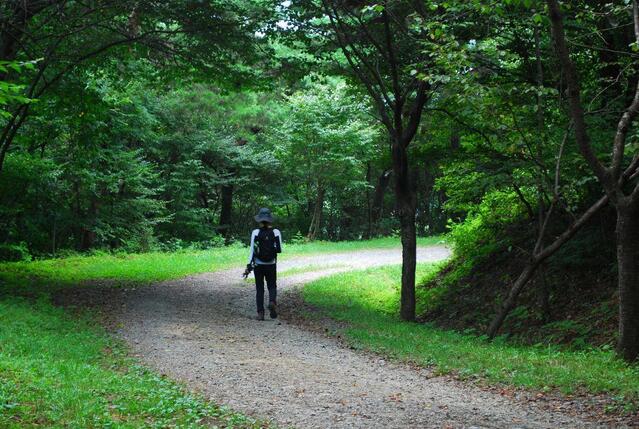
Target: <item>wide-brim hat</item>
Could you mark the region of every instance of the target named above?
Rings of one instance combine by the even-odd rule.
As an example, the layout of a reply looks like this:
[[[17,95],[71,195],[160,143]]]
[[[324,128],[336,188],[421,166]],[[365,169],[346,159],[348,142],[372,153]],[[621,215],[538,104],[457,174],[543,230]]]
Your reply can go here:
[[[254,218],[256,222],[265,222],[272,223],[273,221],[273,217],[271,212],[270,209],[266,208],[261,208],[258,213]]]

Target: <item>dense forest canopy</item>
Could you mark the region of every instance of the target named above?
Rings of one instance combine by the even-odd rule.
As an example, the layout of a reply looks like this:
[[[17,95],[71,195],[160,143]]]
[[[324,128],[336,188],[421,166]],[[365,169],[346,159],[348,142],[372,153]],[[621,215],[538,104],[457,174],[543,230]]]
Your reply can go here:
[[[488,333],[494,336],[528,283],[544,273],[547,261],[606,209],[604,241],[612,247],[606,259],[619,284],[620,352],[631,361],[639,355],[639,154],[635,121],[639,108],[639,15],[636,1],[447,0],[361,2],[336,0],[250,1],[106,1],[10,0],[0,4],[0,258],[13,260],[98,250],[139,252],[194,247],[207,248],[246,240],[258,207],[272,207],[285,240],[344,240],[398,234],[404,247],[402,279],[402,318],[415,319],[415,236],[451,231],[458,273],[466,273],[496,252],[517,248],[525,261],[509,292],[500,298]]]

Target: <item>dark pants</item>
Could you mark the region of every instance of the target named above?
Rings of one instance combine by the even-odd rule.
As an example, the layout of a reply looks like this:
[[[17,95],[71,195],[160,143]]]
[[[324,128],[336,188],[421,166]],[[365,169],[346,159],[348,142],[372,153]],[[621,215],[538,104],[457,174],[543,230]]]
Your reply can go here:
[[[266,265],[257,264],[254,268],[256,288],[256,296],[257,312],[264,312],[264,283],[265,279],[269,294],[269,302],[276,302],[276,297],[277,293],[276,286],[276,264]]]

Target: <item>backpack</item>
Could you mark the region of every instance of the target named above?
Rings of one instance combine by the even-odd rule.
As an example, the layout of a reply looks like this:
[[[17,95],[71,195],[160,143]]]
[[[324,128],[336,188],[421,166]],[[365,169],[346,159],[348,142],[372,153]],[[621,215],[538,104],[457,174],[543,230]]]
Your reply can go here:
[[[255,255],[261,262],[272,262],[276,257],[277,253],[281,253],[279,241],[279,238],[275,237],[273,229],[269,228],[260,228],[257,236],[255,239]]]

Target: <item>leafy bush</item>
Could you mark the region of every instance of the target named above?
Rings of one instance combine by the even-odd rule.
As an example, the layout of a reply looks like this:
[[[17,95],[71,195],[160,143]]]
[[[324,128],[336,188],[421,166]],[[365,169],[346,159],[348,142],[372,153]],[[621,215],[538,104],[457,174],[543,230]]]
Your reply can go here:
[[[122,249],[121,250],[127,253],[146,253],[158,249],[158,244],[153,229],[150,225],[142,225],[139,229],[139,233],[123,241]]]
[[[449,263],[450,262],[445,261],[440,263],[431,264],[432,269],[427,270],[425,274],[417,276],[416,301],[418,315],[424,314],[441,304],[447,290],[446,286],[437,280],[441,273],[445,270]],[[424,285],[428,285],[428,287],[424,287]]]
[[[450,236],[454,245],[454,256],[458,263],[456,270],[458,276],[468,274],[473,267],[500,248],[507,247],[510,235],[500,233],[509,225],[521,218],[524,213],[524,207],[515,192],[501,191],[494,191],[485,195],[479,205],[469,213],[465,220],[459,223],[449,222]]]
[[[164,252],[176,252],[180,251],[203,250],[214,249],[224,247],[235,243],[235,241],[228,242],[223,236],[215,234],[208,240],[191,242],[175,237],[161,242],[156,245],[153,250],[158,250]]]
[[[23,261],[31,261],[31,256],[25,244],[23,243],[18,245],[12,244],[0,244],[0,261],[8,261],[12,262]]]
[[[287,244],[303,244],[307,242],[308,241],[306,237],[298,230],[292,237],[286,239]]]

